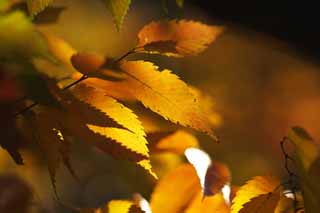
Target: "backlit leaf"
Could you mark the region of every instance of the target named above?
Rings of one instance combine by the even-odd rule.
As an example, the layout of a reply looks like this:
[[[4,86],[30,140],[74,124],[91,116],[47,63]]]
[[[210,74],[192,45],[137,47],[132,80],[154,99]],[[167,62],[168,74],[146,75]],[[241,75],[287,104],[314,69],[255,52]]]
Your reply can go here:
[[[106,95],[104,91],[100,89],[96,89],[92,87],[85,86],[85,84],[80,84],[72,90],[73,94],[79,99],[87,103],[93,107],[101,111],[122,126],[127,129],[141,136],[145,136],[144,130],[142,125],[137,116],[131,110],[120,103],[112,97]]]
[[[279,186],[279,182],[276,178],[269,176],[256,176],[245,184],[245,185],[241,186],[237,192],[235,197],[232,202],[231,213],[236,213],[241,212],[241,208],[242,210],[247,202],[248,203],[253,199],[258,197],[261,195],[267,195],[270,193],[274,192],[275,189]]]
[[[149,157],[147,145],[147,142],[145,138],[137,135],[127,130],[123,129],[116,128],[110,127],[103,127],[87,124],[88,128],[94,132],[101,135],[113,140],[114,141],[120,144],[124,147],[132,151],[142,155],[146,157]]]
[[[174,170],[170,172],[161,179],[156,186],[151,196],[150,205],[153,213],[172,212],[181,212],[192,199],[200,189],[199,181],[196,173],[192,165],[188,164],[183,164]]]
[[[119,30],[121,29],[124,19],[127,13],[131,3],[131,0],[104,0],[106,3],[108,10],[110,11],[112,15],[117,28]]]
[[[128,76],[127,80],[122,82],[123,86],[129,87],[131,92],[136,98],[142,102],[144,106],[148,108],[175,123],[193,128],[199,131],[206,133],[214,139],[217,140],[216,136],[213,133],[204,113],[201,111],[197,101],[186,84],[169,70],[158,71],[157,67],[150,62],[140,61],[126,61],[121,64],[121,68]]]
[[[230,212],[230,208],[226,203],[221,193],[219,193],[213,196],[203,197],[203,195],[202,191],[199,191],[198,193],[192,201],[191,203],[185,211],[185,213],[211,213],[215,212],[220,213],[228,213]]]
[[[222,27],[212,26],[206,25],[199,22],[183,20],[178,21],[176,20],[172,20],[170,21],[166,21],[152,22],[142,28],[138,35],[138,51],[140,50],[145,52],[163,54],[163,55],[181,57],[191,55],[195,55],[201,52],[206,49],[209,44],[213,42],[222,31]]]
[[[42,11],[52,3],[52,0],[27,0],[27,4],[29,12],[31,16],[35,16],[36,15]]]
[[[148,134],[147,138],[150,143],[154,143],[153,147],[151,147],[155,149],[152,151],[167,152],[171,152],[179,154],[184,154],[184,152],[187,148],[194,147],[199,147],[199,144],[197,138],[190,133],[187,132],[183,130],[179,130],[177,131],[172,133],[168,132],[161,132]]]

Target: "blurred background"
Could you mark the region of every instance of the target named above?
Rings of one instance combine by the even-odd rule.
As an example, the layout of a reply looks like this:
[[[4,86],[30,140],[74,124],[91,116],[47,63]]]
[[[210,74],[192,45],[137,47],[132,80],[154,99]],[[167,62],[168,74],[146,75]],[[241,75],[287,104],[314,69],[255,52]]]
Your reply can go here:
[[[302,8],[298,11],[300,5],[270,4],[259,1],[249,7],[233,1],[185,1],[185,6],[182,10],[169,4],[169,15],[164,12],[160,1],[150,1],[146,0],[134,1],[126,18],[121,32],[117,32],[110,15],[101,1],[71,0],[55,0],[54,5],[67,7],[56,24],[39,27],[43,30],[52,33],[63,38],[77,50],[93,52],[115,57],[120,56],[135,45],[137,32],[150,21],[170,17],[175,17],[195,20],[214,25],[222,25],[226,27],[225,32],[203,53],[198,56],[179,59],[160,56],[139,55],[134,58],[147,59],[156,63],[162,68],[171,69],[185,81],[211,95],[213,100],[213,109],[220,117],[214,130],[221,140],[221,144],[216,144],[203,135],[198,135],[202,148],[208,152],[213,159],[226,163],[232,171],[233,184],[240,185],[253,176],[267,174],[272,174],[285,177],[284,162],[280,149],[279,142],[287,133],[291,126],[298,125],[307,129],[316,141],[320,141],[320,67],[318,63],[320,44],[316,27],[316,19],[301,14]],[[63,200],[76,206],[97,206],[110,199],[130,197],[132,193],[139,192],[148,198],[155,183],[144,171],[135,167],[129,163],[115,160],[84,145],[75,145],[72,151],[72,158],[75,169],[81,178],[81,183],[76,183],[64,169],[59,170],[57,177],[57,189]],[[38,201],[46,212],[71,212],[56,204],[47,171],[41,159],[34,157],[33,153],[26,151],[26,166],[17,167],[4,150],[0,148],[0,173],[16,173],[32,185]],[[185,159],[176,158],[160,163],[156,156],[154,162],[155,170],[169,169]],[[263,9],[271,9],[266,13],[262,13]]]

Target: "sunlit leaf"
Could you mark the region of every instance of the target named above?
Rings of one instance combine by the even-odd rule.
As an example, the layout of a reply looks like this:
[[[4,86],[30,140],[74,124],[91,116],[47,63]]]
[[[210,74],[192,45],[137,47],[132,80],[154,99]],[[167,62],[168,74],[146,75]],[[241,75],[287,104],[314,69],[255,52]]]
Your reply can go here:
[[[36,15],[42,11],[52,3],[52,0],[27,0],[28,9],[31,16],[35,16]]]
[[[199,147],[199,144],[197,138],[190,133],[187,132],[182,130],[178,130],[178,131],[171,133],[154,133],[148,134],[148,141],[151,143],[155,143],[154,147],[155,151],[164,151],[171,152],[179,154],[184,154],[184,152],[187,148],[194,147]]]
[[[196,173],[192,165],[188,164],[183,164],[174,170],[170,172],[159,181],[154,190],[151,196],[150,205],[153,213],[172,212],[181,212],[192,199],[200,189],[199,181]]]
[[[100,89],[96,89],[92,87],[85,86],[85,84],[80,84],[76,88],[72,90],[73,94],[79,99],[89,104],[104,113],[112,119],[125,128],[141,136],[146,136],[142,125],[137,116],[128,108],[111,97],[106,95],[104,91]]]
[[[132,151],[140,154],[147,157],[150,155],[148,153],[147,142],[144,137],[139,136],[129,131],[123,129],[108,127],[101,127],[93,125],[88,124],[88,128],[94,132],[101,135],[111,139],[118,143],[119,143],[126,148]]]
[[[131,92],[136,98],[142,102],[144,106],[148,108],[175,123],[179,123],[181,125],[190,127],[202,132],[206,133],[214,139],[217,140],[216,136],[213,133],[204,113],[201,111],[197,101],[186,84],[169,70],[158,71],[157,67],[150,62],[140,61],[126,61],[121,64],[121,68],[128,76],[127,80],[122,83],[125,86],[129,87]]]
[[[122,26],[124,19],[129,9],[131,2],[131,0],[104,0],[106,3],[108,9],[111,13],[113,17],[115,23],[118,30],[120,30]]]
[[[183,20],[178,21],[176,20],[169,21],[152,22],[142,28],[138,35],[139,42],[137,46],[139,47],[138,50],[150,53],[156,53],[171,56],[181,57],[191,55],[195,55],[201,52],[206,49],[209,44],[213,42],[222,31],[222,27],[212,26],[206,25],[199,22]]]
[[[247,203],[251,202],[252,200],[253,199],[258,197],[262,195],[266,195],[273,194],[278,192],[274,192],[277,188],[279,186],[279,182],[276,178],[269,176],[257,176],[252,179],[242,186],[240,188],[237,192],[235,197],[232,202],[231,212],[236,213],[241,212],[241,211]],[[259,200],[255,200],[259,202],[260,198],[258,198]]]
[[[199,191],[199,192],[192,201],[191,203],[184,212],[187,213],[211,213],[215,212],[222,213],[228,213],[230,212],[230,208],[226,203],[221,193],[215,194],[217,195],[207,197],[203,197],[203,195],[202,191]]]
[[[156,179],[158,179],[158,177],[156,173],[152,170],[152,166],[150,160],[142,160],[138,162],[137,161],[137,165],[141,166],[144,169],[153,177]]]

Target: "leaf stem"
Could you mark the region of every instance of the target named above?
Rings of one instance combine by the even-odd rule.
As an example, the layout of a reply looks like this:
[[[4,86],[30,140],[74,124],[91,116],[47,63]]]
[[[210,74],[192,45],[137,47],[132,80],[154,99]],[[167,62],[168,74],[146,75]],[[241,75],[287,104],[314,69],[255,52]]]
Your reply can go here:
[[[83,75],[81,78],[73,82],[62,89],[62,91],[65,91],[77,84],[83,81],[84,79],[85,81],[88,77],[87,75]],[[14,116],[16,117],[22,114],[23,114],[39,104],[38,102],[35,102],[25,108],[15,113]]]

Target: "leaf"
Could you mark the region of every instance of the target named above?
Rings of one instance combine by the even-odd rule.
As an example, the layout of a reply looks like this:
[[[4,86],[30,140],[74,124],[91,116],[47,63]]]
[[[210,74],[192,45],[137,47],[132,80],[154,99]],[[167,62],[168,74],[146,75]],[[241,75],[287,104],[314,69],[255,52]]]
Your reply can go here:
[[[36,140],[46,159],[47,160],[48,168],[51,180],[55,192],[57,195],[56,188],[56,172],[60,165],[62,161],[61,154],[61,147],[65,145],[62,143],[61,138],[54,129],[59,128],[59,120],[61,120],[61,114],[56,110],[52,108],[46,108],[36,115],[34,127],[36,131],[37,136]]]
[[[121,28],[125,17],[128,11],[129,7],[131,3],[131,0],[104,0],[106,4],[109,11],[110,11],[112,15],[118,31],[120,31]]]
[[[187,208],[184,212],[187,213],[211,213],[215,212],[222,213],[228,213],[230,212],[230,208],[226,203],[221,193],[219,193],[213,196],[207,197],[203,197],[203,195],[202,191],[199,191],[195,197]]]
[[[52,0],[27,0],[27,4],[30,15],[33,17],[35,16],[42,11],[52,3]]]
[[[129,87],[132,95],[142,102],[144,106],[175,123],[179,123],[181,125],[190,127],[202,132],[206,133],[214,139],[217,140],[210,127],[204,113],[200,109],[197,101],[186,84],[169,70],[158,71],[156,66],[149,62],[141,61],[126,61],[121,64],[121,68],[128,76],[127,80],[122,82],[123,86]]]
[[[278,191],[273,193],[272,192],[265,194],[260,195],[257,197],[252,198],[252,200],[244,205],[243,208],[238,212],[241,213],[249,213],[253,212],[266,213],[274,213],[275,211],[275,209],[279,201],[280,197],[280,195]]]
[[[241,208],[242,210],[246,204],[252,201],[252,199],[259,197],[261,195],[269,195],[267,194],[272,193],[276,190],[279,185],[279,181],[273,177],[269,176],[256,176],[245,184],[245,185],[241,186],[232,202],[231,213],[236,213],[241,212]]]
[[[129,211],[130,209],[133,204],[131,201],[125,200],[113,200],[108,203],[108,207],[109,213],[129,213]]]
[[[122,129],[110,127],[103,127],[87,124],[88,128],[95,133],[99,134],[113,140],[115,142],[120,144],[127,149],[128,149],[133,152],[135,152],[142,155],[142,156],[149,157],[147,145],[147,142],[145,138],[137,135],[129,131]]]
[[[300,127],[293,127],[290,131],[288,135],[288,139],[295,145],[295,153],[294,157],[299,174],[299,179],[302,190],[302,194],[304,199],[305,211],[310,213],[317,212],[320,208],[320,203],[318,202],[320,198],[320,185],[319,183],[320,169],[319,147],[305,130]]]
[[[179,154],[183,154],[187,148],[194,147],[199,147],[199,144],[197,138],[191,134],[187,132],[182,130],[179,130],[162,138],[157,142],[155,148],[160,151],[167,151]]]
[[[104,91],[100,89],[96,89],[92,87],[89,87],[84,84],[80,84],[75,87],[72,92],[78,99],[85,102],[104,113],[109,117],[125,128],[140,136],[144,137],[145,133],[142,125],[137,116],[128,108],[123,105],[113,98],[106,95]]]
[[[141,166],[144,169],[150,174],[153,178],[158,179],[158,177],[156,173],[152,170],[152,166],[150,160],[142,160],[138,162],[137,161],[137,165]]]
[[[16,60],[18,58],[29,59],[33,57],[43,57],[50,60],[53,60],[51,55],[49,54],[47,46],[45,40],[41,34],[37,32],[35,28],[27,17],[21,11],[17,11],[4,15],[0,14],[0,58],[12,58]]]
[[[161,54],[169,56],[181,57],[191,55],[196,55],[205,50],[209,44],[213,42],[222,31],[222,27],[212,26],[206,25],[199,22],[183,20],[178,21],[174,20],[169,21],[163,21],[153,22],[143,27],[140,31],[138,35],[138,46],[137,50],[142,52]]]
[[[213,161],[206,171],[203,193],[206,196],[210,196],[219,193],[226,184],[230,184],[231,180],[231,173],[229,169],[226,165],[219,162]]]
[[[170,172],[159,181],[154,190],[151,196],[150,206],[153,213],[172,212],[181,212],[192,199],[200,189],[198,178],[194,169],[191,164],[183,164],[174,170]]]

